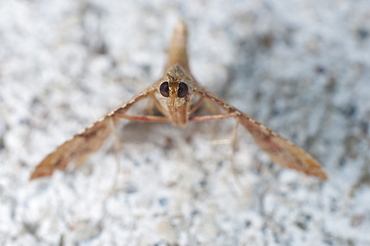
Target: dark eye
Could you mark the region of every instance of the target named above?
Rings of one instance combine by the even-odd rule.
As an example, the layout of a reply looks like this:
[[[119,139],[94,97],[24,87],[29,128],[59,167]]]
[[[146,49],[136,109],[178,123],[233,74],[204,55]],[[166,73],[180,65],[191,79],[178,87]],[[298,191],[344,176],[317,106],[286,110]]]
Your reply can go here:
[[[165,97],[169,97],[169,87],[168,82],[163,82],[160,86],[160,91],[161,95]]]
[[[178,97],[182,98],[186,96],[188,93],[188,87],[185,83],[181,82],[179,83],[178,92]]]

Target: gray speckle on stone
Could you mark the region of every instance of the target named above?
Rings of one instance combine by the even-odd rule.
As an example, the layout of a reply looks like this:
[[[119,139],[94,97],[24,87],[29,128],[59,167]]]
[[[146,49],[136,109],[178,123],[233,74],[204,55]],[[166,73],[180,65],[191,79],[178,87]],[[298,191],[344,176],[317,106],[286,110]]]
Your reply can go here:
[[[118,245],[370,245],[370,174],[369,170],[370,160],[370,54],[370,3],[366,1],[293,1],[179,1],[175,0],[135,1],[74,1],[70,0],[38,1],[2,0],[0,7],[0,245],[59,245]],[[209,123],[191,123],[186,130],[164,124],[122,123],[119,133],[123,150],[119,151],[120,167],[116,163],[112,138],[79,169],[56,173],[50,178],[28,182],[29,175],[42,158],[74,134],[158,79],[166,62],[166,52],[173,27],[178,19],[186,20],[190,31],[189,45],[190,65],[194,75],[203,86],[311,153],[323,164],[330,178],[327,182],[272,164],[267,156],[259,150],[243,129],[239,129],[238,147],[234,157],[238,175],[233,175],[230,166],[231,147],[227,143],[233,129],[233,120]]]

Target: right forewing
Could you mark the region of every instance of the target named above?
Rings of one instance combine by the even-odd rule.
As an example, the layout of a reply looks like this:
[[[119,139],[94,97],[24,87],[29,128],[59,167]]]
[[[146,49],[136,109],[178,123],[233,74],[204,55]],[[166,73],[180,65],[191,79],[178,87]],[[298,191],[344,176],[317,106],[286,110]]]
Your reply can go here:
[[[65,169],[69,162],[75,160],[76,164],[80,164],[84,162],[89,155],[97,151],[102,145],[113,129],[114,125],[118,122],[117,114],[123,114],[137,102],[149,96],[149,95],[156,89],[152,86],[132,98],[127,102],[117,108],[101,118],[90,126],[86,128],[78,134],[58,147],[51,153],[44,158],[35,169],[29,179],[33,179],[52,175],[55,170],[60,169]]]

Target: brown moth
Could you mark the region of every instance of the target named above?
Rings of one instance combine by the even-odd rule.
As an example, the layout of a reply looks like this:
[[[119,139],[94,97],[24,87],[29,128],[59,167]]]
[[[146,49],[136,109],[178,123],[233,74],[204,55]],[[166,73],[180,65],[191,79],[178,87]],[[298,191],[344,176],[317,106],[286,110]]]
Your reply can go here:
[[[64,169],[70,161],[74,160],[78,164],[82,164],[90,154],[98,150],[111,132],[114,126],[120,118],[136,121],[157,122],[170,122],[174,125],[185,127],[189,121],[210,121],[234,117],[250,133],[257,144],[267,153],[273,161],[285,166],[326,180],[327,176],[317,161],[310,155],[303,150],[277,134],[256,120],[227,103],[199,85],[190,73],[186,48],[187,40],[187,28],[183,22],[179,22],[174,31],[169,52],[169,59],[163,76],[156,82],[85,129],[68,141],[61,145],[53,152],[44,158],[31,175],[30,179],[51,175],[56,169]],[[146,115],[130,115],[126,113],[132,106],[144,98],[148,98],[154,101],[154,105],[164,116]],[[213,115],[195,116],[191,115],[201,104],[205,100],[209,100],[222,109],[223,113]]]

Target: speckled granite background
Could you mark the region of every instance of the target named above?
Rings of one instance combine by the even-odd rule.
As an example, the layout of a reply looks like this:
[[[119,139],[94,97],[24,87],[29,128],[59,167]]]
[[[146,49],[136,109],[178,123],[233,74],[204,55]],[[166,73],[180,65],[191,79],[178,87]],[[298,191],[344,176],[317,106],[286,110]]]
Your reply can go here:
[[[131,1],[82,1],[66,0],[44,1],[22,1],[2,0],[0,7],[0,245],[352,245],[370,245],[370,156],[369,152],[370,86],[370,1],[333,1],[273,1],[179,1],[175,0]],[[166,124],[142,124],[122,121],[119,131],[122,147],[118,154],[120,161],[119,168],[115,159],[112,137],[84,166],[74,171],[58,172],[51,178],[28,182],[32,170],[43,157],[78,131],[146,87],[160,77],[166,58],[166,51],[173,27],[178,19],[184,19],[188,24],[190,33],[189,48],[191,68],[195,77],[206,87],[243,111],[256,118],[317,157],[331,178],[325,182],[273,164],[254,144],[243,129],[239,129],[237,150],[234,156],[239,175],[233,176],[230,169],[231,148],[227,143],[233,128],[233,120],[210,123],[192,123],[185,130]]]

